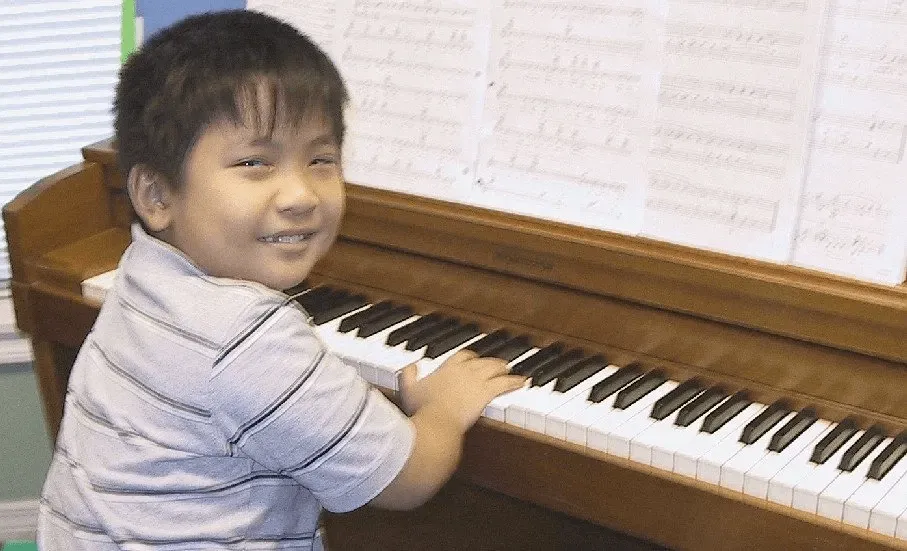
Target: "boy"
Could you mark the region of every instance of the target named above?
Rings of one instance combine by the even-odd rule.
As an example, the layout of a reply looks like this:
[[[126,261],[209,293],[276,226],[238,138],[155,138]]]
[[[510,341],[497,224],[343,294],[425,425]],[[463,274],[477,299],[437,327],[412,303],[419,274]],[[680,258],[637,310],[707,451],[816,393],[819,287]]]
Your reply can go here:
[[[155,36],[123,66],[115,100],[116,130],[121,167],[140,223],[133,226],[133,241],[122,258],[117,279],[73,367],[57,448],[42,495],[38,542],[44,550],[181,549],[322,549],[323,542],[317,523],[321,508],[346,512],[368,503],[385,508],[413,508],[430,498],[451,475],[457,463],[464,433],[494,396],[521,387],[524,378],[508,375],[504,362],[458,353],[431,375],[417,382],[413,365],[401,374],[401,401],[409,419],[324,347],[308,323],[306,314],[284,290],[300,284],[337,235],[344,202],[340,157],[346,89],[327,56],[292,27],[255,12],[234,11],[190,17]]]

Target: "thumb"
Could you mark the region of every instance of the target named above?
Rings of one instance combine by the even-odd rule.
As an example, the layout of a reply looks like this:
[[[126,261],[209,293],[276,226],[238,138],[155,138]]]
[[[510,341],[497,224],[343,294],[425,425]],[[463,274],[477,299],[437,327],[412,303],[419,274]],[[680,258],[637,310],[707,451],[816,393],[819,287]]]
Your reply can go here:
[[[411,363],[403,368],[398,374],[398,387],[404,395],[409,391],[416,382],[418,373],[416,363]]]

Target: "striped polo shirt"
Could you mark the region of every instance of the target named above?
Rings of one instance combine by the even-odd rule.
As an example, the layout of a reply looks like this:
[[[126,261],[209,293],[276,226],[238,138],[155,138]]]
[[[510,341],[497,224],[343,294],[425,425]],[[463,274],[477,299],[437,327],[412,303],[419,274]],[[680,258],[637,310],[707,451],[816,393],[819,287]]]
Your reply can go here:
[[[137,225],[132,228],[133,241],[122,258],[115,283],[106,298],[96,322],[79,353],[70,378],[63,420],[54,456],[42,494],[37,542],[42,550],[81,550],[322,549],[318,520],[322,507],[335,512],[349,511],[368,503],[394,479],[410,455],[414,440],[413,424],[390,402],[358,376],[355,369],[328,352],[308,322],[308,316],[292,297],[251,282],[205,276],[182,252],[150,236]]]

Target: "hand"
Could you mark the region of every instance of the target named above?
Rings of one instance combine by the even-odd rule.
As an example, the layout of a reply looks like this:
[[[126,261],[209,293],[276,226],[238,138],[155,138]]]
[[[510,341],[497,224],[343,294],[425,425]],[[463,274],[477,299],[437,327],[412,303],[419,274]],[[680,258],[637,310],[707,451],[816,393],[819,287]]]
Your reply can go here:
[[[436,408],[451,420],[459,424],[464,432],[475,423],[488,403],[494,398],[502,394],[521,388],[527,380],[524,376],[510,375],[505,361],[494,358],[477,358],[474,352],[460,351],[452,356],[427,377],[417,381],[417,368],[415,364],[410,364],[402,370],[399,380],[402,407],[405,413],[412,415],[424,408]]]

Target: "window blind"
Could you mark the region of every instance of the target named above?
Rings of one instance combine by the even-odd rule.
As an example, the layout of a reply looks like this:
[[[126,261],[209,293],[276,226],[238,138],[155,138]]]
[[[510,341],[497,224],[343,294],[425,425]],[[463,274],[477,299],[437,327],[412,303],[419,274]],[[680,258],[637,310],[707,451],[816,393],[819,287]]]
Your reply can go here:
[[[80,147],[109,137],[113,134],[111,106],[120,63],[121,20],[122,0],[75,0],[63,1],[27,0],[0,0],[0,204],[4,205],[20,192],[42,178],[82,160]],[[10,277],[5,233],[0,230],[0,281],[7,281]]]

